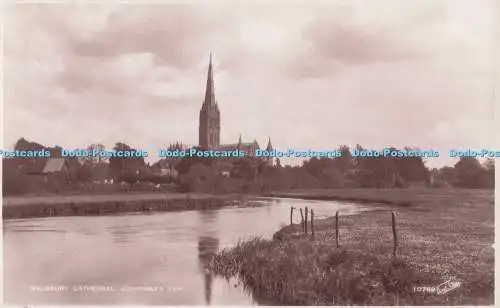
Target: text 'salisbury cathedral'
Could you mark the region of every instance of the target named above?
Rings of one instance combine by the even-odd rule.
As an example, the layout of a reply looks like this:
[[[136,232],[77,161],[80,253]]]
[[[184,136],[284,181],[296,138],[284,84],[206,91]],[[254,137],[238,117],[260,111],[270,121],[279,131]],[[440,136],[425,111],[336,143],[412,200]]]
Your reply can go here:
[[[253,142],[246,143],[242,142],[241,134],[237,143],[220,145],[220,113],[217,102],[215,98],[212,59],[212,55],[210,54],[208,73],[206,87],[205,96],[202,107],[200,111],[199,126],[199,146],[202,148],[207,149],[231,151],[237,149],[245,152],[247,156],[251,157],[255,155],[256,150],[260,149],[259,145],[255,139]],[[270,138],[269,138],[266,150],[273,150]],[[269,165],[273,165],[273,161],[271,157],[270,159],[266,159]]]

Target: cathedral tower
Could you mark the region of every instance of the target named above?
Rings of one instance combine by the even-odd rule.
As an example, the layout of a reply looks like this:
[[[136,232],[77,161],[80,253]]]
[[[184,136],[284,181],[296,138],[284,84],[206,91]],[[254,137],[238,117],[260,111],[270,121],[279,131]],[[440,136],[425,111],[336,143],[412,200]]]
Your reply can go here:
[[[199,126],[199,144],[202,148],[209,149],[218,147],[220,144],[220,114],[217,103],[215,99],[212,60],[212,54],[210,54],[210,58],[208,72],[205,96],[204,102],[200,111]]]
[[[274,161],[273,156],[270,156],[266,158],[266,162],[268,166],[273,167],[274,165]],[[271,142],[271,138],[269,137],[268,143],[266,149],[267,152],[273,151],[273,147]]]

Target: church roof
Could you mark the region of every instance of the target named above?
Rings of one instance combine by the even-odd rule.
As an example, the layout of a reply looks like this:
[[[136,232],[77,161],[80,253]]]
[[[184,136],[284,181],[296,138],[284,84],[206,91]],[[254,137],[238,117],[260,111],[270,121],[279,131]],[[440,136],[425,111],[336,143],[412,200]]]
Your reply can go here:
[[[49,159],[45,158],[34,158],[32,159],[26,159],[22,161],[20,165],[20,169],[23,173],[28,174],[42,174],[45,167]]]
[[[64,158],[60,158],[54,157],[56,158],[50,158],[44,168],[42,172],[43,173],[50,173],[62,171],[66,168],[67,168],[66,161]]]
[[[257,142],[247,142],[245,143],[241,143],[227,144],[223,144],[217,147],[218,150],[227,149],[236,149],[239,147],[244,147],[242,148],[251,147],[259,147]]]
[[[239,150],[244,151],[247,155],[255,152],[255,150],[260,149],[259,144],[255,141],[253,142],[245,142],[230,144],[223,144],[217,147],[216,150],[231,151],[235,150]]]
[[[47,162],[42,172],[44,174],[52,173],[66,170],[74,172],[80,168],[81,164],[77,159],[73,158],[51,157]]]
[[[219,146],[218,145],[217,150],[233,150],[238,148],[238,144],[224,144]]]

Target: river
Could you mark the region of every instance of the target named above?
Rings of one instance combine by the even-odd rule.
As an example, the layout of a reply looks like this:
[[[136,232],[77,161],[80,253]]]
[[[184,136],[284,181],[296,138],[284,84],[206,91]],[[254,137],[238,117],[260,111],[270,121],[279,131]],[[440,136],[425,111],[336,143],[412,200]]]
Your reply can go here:
[[[280,228],[289,223],[290,206],[301,207],[308,206],[313,209],[318,219],[334,215],[338,209],[344,215],[355,214],[366,209],[357,205],[341,202],[275,198],[249,200],[235,206],[206,211],[167,212],[105,216],[83,216],[19,219],[4,220],[4,257],[3,261],[4,303],[20,305],[246,305],[258,305],[252,297],[236,280],[227,281],[206,271],[205,266],[212,256],[221,249],[233,246],[240,240],[256,236],[270,238]],[[295,212],[294,222],[300,222],[300,214]]]

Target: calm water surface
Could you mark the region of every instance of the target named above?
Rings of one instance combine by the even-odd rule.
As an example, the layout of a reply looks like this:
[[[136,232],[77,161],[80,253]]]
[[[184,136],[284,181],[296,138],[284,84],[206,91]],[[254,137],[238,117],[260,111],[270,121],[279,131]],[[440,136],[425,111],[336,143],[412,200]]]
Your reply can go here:
[[[8,220],[4,221],[4,301],[8,304],[33,304],[96,305],[100,304],[127,305],[258,305],[251,295],[235,280],[229,281],[206,272],[205,266],[212,256],[221,249],[235,245],[238,240],[256,236],[270,237],[282,226],[289,223],[290,206],[299,207],[307,206],[313,208],[318,219],[334,215],[335,211],[341,210],[342,215],[355,214],[366,209],[353,204],[324,201],[309,201],[294,199],[261,199],[244,202],[238,206],[208,211],[165,212],[161,213],[87,217],[64,217]],[[296,212],[295,221],[300,220]]]

